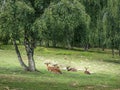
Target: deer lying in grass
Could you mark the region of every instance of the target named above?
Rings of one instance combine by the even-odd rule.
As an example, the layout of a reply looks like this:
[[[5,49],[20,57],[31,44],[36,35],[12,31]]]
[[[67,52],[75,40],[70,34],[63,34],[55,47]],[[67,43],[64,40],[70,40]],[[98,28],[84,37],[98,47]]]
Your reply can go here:
[[[60,67],[59,68],[58,64],[53,64],[54,67],[59,69]]]
[[[62,74],[62,73],[58,66],[50,66],[49,67],[50,63],[45,63],[47,67],[48,71],[49,71],[53,72],[57,74],[57,73]]]
[[[66,67],[67,71],[69,71],[76,72],[77,70],[78,69],[72,68],[69,66]]]
[[[91,73],[87,70],[89,69],[85,67],[85,69],[84,73],[90,75]]]

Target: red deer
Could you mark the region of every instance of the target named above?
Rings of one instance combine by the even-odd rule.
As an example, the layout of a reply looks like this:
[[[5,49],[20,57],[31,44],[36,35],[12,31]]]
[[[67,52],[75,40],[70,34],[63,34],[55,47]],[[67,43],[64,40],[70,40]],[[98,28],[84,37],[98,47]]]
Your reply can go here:
[[[56,68],[61,68],[57,65],[59,64],[54,64],[52,65]]]
[[[71,71],[76,72],[78,70],[74,68],[70,68],[70,66],[68,66],[66,67],[67,71]]]
[[[85,67],[85,69],[84,73],[90,75],[91,73],[86,69],[89,69]]]
[[[57,73],[62,74],[61,70],[57,67],[55,66],[49,66],[50,63],[45,63],[47,67],[48,71],[49,71],[53,72],[57,74]]]

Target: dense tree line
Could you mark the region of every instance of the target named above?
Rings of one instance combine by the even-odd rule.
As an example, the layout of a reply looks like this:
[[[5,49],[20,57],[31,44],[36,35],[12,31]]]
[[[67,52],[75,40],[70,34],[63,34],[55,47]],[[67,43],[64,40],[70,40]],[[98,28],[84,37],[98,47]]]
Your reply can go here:
[[[93,48],[101,48],[103,51],[105,48],[109,48],[113,51],[112,52],[113,57],[115,52],[115,49],[119,51],[119,56],[120,54],[120,0],[1,0],[0,3],[0,43],[3,44],[8,44],[12,43],[15,47],[16,52],[21,65],[25,70],[32,71],[36,71],[34,60],[34,50],[36,46],[37,45],[57,47],[69,48],[69,49],[73,47],[81,47],[87,50],[92,47]],[[26,54],[28,57],[28,65],[25,65],[22,59],[18,46],[18,44],[22,44],[25,46]]]

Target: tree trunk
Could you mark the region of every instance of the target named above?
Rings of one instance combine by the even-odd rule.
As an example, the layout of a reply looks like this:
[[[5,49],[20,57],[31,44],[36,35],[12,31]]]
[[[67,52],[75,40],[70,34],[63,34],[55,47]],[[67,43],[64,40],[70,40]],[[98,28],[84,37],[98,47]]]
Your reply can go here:
[[[89,45],[89,39],[87,35],[85,33],[85,37],[83,39],[83,43],[82,41],[83,45],[84,51],[88,51],[90,43]]]
[[[99,43],[98,47],[101,48],[101,41],[100,36],[99,34],[98,45]]]
[[[102,47],[102,51],[105,51],[105,45],[103,43]]]
[[[26,46],[28,59],[29,71],[36,71],[35,64],[33,56],[33,50],[31,50],[28,46],[27,48]]]
[[[102,51],[105,51],[105,49],[106,48],[102,47]]]
[[[29,71],[36,71],[35,63],[34,60],[34,56],[33,58],[34,54],[34,46],[31,40],[30,42],[29,39],[28,39],[26,34],[25,33],[24,43],[27,55],[28,59],[28,65]]]
[[[49,40],[47,40],[45,44],[47,48],[48,47],[51,46],[49,44]]]
[[[120,55],[120,44],[119,46],[119,57]]]
[[[71,45],[70,40],[67,39],[66,43],[67,41],[67,45],[66,48],[71,49]]]
[[[88,43],[85,43],[84,48],[85,51],[88,51],[89,47]]]
[[[15,48],[16,53],[20,64],[25,71],[28,71],[28,68],[23,61],[21,56],[20,52],[16,43],[16,41],[17,40],[13,39],[13,44]]]
[[[114,43],[112,39],[111,43],[112,41],[112,56],[114,57],[115,52],[114,51]]]
[[[120,55],[120,48],[119,50],[119,57]]]
[[[13,32],[12,35],[13,44],[15,48],[16,53],[20,64],[25,71],[28,71],[29,70],[28,66],[24,63],[20,53],[19,49],[17,45],[16,40],[14,35],[15,35],[17,34]],[[13,21],[13,29],[16,30],[17,30],[16,21],[16,13],[15,4],[16,0],[13,0],[12,5],[14,6],[12,7],[14,11],[13,14],[13,18],[14,16]],[[5,1],[6,0],[4,0],[4,1]]]
[[[53,47],[56,47],[56,42],[57,41],[53,40]]]
[[[112,48],[112,55],[114,58],[114,48]]]

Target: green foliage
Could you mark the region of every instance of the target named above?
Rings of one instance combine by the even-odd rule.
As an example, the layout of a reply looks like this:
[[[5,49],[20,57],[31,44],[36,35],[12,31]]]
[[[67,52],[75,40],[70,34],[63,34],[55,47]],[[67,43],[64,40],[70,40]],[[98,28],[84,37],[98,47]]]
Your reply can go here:
[[[114,44],[114,48],[118,49],[119,45],[119,34],[120,22],[119,17],[120,19],[119,11],[120,9],[119,0],[110,0],[109,2],[106,0],[76,0],[24,0],[18,0],[8,1],[4,0],[0,2],[1,7],[0,14],[0,32],[1,32],[0,36],[1,42],[7,43],[10,39],[7,39],[7,35],[11,39],[12,35],[19,41],[23,41],[23,36],[25,31],[27,31],[27,35],[31,40],[34,39],[39,45],[39,42],[43,45],[47,44],[51,46],[57,46],[68,47],[68,48],[76,46],[81,47],[85,47],[87,46],[105,48],[111,48],[112,44],[111,40],[113,40]]]
[[[103,28],[106,32],[106,35],[108,39],[107,40],[109,43],[106,44],[110,44],[110,47],[114,48],[118,47],[117,48],[119,47],[119,45],[115,46],[117,45],[114,43],[118,42],[116,43],[120,43],[118,39],[119,31],[118,32],[119,24],[118,26],[119,22],[119,15],[118,17],[119,13],[119,0],[114,0],[116,1],[109,0],[111,1],[107,3],[107,8],[106,6],[105,12],[103,18]]]
[[[71,42],[74,35],[74,30],[78,25],[81,26],[79,25],[83,25],[87,27],[88,27],[89,20],[89,16],[86,13],[84,7],[81,3],[76,0],[68,1],[69,0],[64,1],[66,0],[61,0],[61,1],[56,4],[57,3],[51,3],[49,7],[46,9],[44,13],[40,19],[37,23],[39,24],[43,21],[44,24],[41,25],[43,25],[42,27],[40,26],[41,29],[43,29],[43,33],[44,37],[48,40],[50,40],[54,43],[56,44],[59,43],[64,43],[70,45]],[[63,38],[65,39],[62,39]]]

